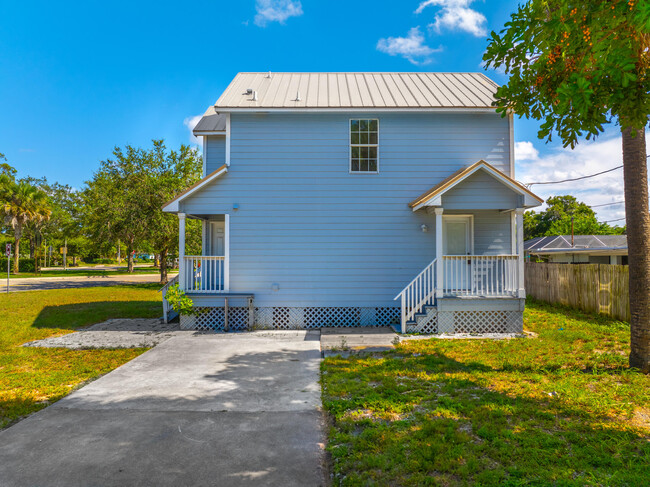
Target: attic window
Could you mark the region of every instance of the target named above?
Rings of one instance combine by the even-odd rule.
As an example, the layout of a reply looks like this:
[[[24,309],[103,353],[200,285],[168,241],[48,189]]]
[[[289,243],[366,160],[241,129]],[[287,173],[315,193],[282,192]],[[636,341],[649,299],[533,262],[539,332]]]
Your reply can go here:
[[[352,119],[350,122],[350,173],[378,173],[378,119]]]

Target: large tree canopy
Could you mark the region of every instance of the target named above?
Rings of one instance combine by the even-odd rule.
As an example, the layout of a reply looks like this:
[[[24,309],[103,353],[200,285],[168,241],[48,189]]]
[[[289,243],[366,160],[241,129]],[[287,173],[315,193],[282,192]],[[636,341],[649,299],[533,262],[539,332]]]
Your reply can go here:
[[[166,270],[167,255],[176,248],[178,240],[178,221],[176,216],[162,213],[163,204],[185,188],[200,179],[203,162],[196,151],[183,144],[178,151],[167,151],[163,140],[154,140],[152,148],[147,150],[126,145],[125,149],[115,148],[113,152],[114,158],[102,162],[100,169],[88,183],[88,187],[84,194],[84,207],[86,227],[95,240],[105,239],[115,243],[119,241],[127,246],[129,272],[133,271],[133,251],[151,247],[161,258],[161,281],[167,280]],[[188,233],[196,235],[196,231]]]
[[[487,66],[505,70],[509,77],[508,83],[497,90],[498,112],[511,110],[520,115],[543,120],[538,137],[550,140],[554,132],[558,134],[565,146],[574,146],[583,135],[588,139],[602,132],[605,124],[613,120],[618,121],[625,128],[641,129],[646,126],[650,112],[649,44],[650,40],[650,3],[636,0],[534,0],[521,5],[499,34],[492,32],[484,58]]]
[[[620,125],[622,133],[625,196],[630,272],[631,347],[630,365],[648,373],[650,369],[650,216],[648,212],[648,189],[645,130],[650,112],[650,2],[634,0],[530,0],[519,7],[500,33],[492,32],[484,58],[487,67],[502,68],[509,76],[508,82],[496,91],[496,109],[504,115],[509,111],[542,121],[538,137],[549,140],[557,133],[564,145],[574,147],[581,137],[591,138],[601,133],[606,123],[614,121]]]

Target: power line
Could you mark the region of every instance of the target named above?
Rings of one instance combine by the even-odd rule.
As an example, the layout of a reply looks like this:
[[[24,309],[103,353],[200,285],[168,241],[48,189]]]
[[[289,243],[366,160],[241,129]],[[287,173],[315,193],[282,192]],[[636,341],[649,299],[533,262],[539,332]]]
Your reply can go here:
[[[601,207],[606,206],[616,205],[625,203],[625,201],[620,201],[616,202],[608,203],[596,205],[587,205],[591,208]]]
[[[605,221],[601,223],[607,223],[619,221],[624,220],[627,218],[625,217],[621,218]]]
[[[614,171],[623,167],[622,165],[616,167],[597,173],[580,177],[562,180],[556,181],[537,182],[527,183],[526,186],[529,187],[533,185],[539,185],[556,184],[568,182],[576,181],[593,177]]]

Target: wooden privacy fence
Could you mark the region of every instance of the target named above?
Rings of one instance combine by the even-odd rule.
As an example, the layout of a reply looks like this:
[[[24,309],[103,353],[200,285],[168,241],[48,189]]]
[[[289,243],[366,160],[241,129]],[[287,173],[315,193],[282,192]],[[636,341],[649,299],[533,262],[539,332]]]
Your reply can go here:
[[[602,313],[623,321],[630,321],[628,274],[628,266],[596,264],[565,264],[525,263],[525,285],[527,294],[537,299],[550,303],[557,303],[578,308],[585,311]]]

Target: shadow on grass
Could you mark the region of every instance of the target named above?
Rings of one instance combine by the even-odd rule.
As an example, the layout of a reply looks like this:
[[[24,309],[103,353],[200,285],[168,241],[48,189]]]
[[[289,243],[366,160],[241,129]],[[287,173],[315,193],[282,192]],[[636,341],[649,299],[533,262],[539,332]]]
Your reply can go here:
[[[548,382],[535,394],[517,385],[517,381],[545,380],[522,373],[495,372],[494,368],[475,360],[462,362],[437,351],[427,354],[411,354],[398,350],[377,358],[328,359],[323,367],[324,406],[335,419],[328,447],[334,459],[335,477],[350,485],[374,483],[390,485],[467,485],[643,485],[650,474],[650,435],[626,427],[623,420],[594,412],[554,393],[555,384]]]
[[[134,301],[108,301],[86,302],[54,306],[45,306],[34,320],[32,326],[36,328],[55,328],[67,330],[72,330],[98,323],[109,319],[130,318],[158,318],[162,316],[162,310],[161,303],[157,301],[141,300]]]

